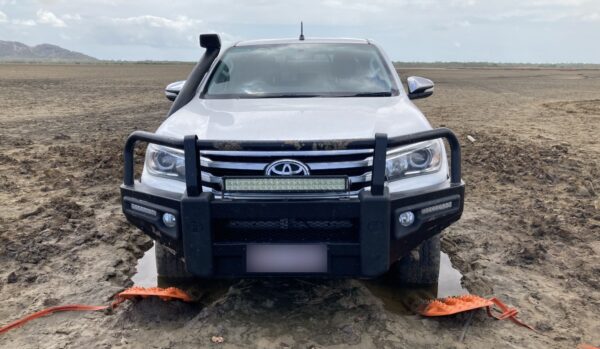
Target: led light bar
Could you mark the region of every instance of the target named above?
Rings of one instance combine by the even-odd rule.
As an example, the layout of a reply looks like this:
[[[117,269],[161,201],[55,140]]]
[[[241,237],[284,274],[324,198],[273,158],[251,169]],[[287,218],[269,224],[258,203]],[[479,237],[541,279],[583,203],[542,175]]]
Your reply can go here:
[[[453,205],[451,201],[449,202],[447,202],[428,207],[424,208],[421,210],[421,214],[428,214],[452,208]]]
[[[157,216],[157,211],[143,206],[132,203],[131,202],[131,206],[130,206],[132,210],[136,211],[150,215],[155,216]]]
[[[223,179],[225,192],[305,192],[342,192],[346,191],[348,186],[346,177],[338,177],[294,176],[282,177],[227,177]]]

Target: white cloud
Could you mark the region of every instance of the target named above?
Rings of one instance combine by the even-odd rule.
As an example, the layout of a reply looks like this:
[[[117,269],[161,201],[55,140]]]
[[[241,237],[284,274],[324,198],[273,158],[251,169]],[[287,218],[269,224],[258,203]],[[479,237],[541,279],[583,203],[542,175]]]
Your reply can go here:
[[[588,22],[593,22],[600,21],[600,14],[595,12],[596,13],[592,13],[582,16],[582,20]]]
[[[103,17],[93,20],[89,20],[86,15],[86,23],[85,30],[93,32],[93,36],[96,41],[105,45],[117,45],[130,47],[137,46],[143,46],[155,48],[168,48],[171,50],[174,48],[198,48],[198,33],[207,32],[209,28],[201,20],[184,16],[177,16],[172,18],[146,14],[143,15],[128,17]]]
[[[453,6],[458,7],[464,7],[473,6],[477,4],[477,1],[475,0],[453,0],[449,3]]]
[[[30,19],[14,19],[10,21],[12,24],[26,26],[36,26],[36,22],[34,20]]]
[[[46,24],[50,25],[54,27],[65,27],[67,26],[65,22],[61,19],[59,18],[53,13],[49,11],[46,11],[40,8],[37,12],[38,23],[42,24]]]
[[[326,0],[321,3],[325,6],[342,10],[347,11],[356,11],[364,13],[380,13],[383,9],[376,2],[372,2],[360,3],[337,0]]]
[[[179,16],[174,19],[150,15],[143,15],[141,16],[122,18],[113,18],[112,21],[116,24],[130,24],[158,28],[165,28],[183,31],[203,23],[201,20],[193,19],[183,16]]]
[[[526,1],[525,3],[526,5],[533,6],[541,7],[552,6],[568,6],[570,7],[575,6],[579,6],[592,2],[589,0],[535,0],[537,1],[532,1],[528,3]]]
[[[177,1],[147,0],[0,0],[0,34],[15,40],[27,42],[47,42],[65,45],[101,58],[154,59],[196,59],[202,51],[198,46],[198,34],[208,32],[220,32],[224,42],[260,38],[297,37],[300,21],[304,21],[305,36],[312,37],[323,36],[369,37],[381,44],[394,60],[491,60],[514,61],[575,61],[600,62],[600,45],[593,45],[600,30],[600,0],[285,0],[263,0],[247,1],[225,0],[181,0]]]
[[[61,17],[63,20],[72,21],[81,21],[82,19],[81,15],[76,13],[77,14],[67,14],[61,15]]]

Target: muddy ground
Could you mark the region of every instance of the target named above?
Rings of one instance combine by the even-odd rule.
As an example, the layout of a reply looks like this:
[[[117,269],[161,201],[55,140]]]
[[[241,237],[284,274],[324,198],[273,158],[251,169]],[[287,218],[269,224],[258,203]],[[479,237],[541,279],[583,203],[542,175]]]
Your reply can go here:
[[[600,70],[415,69],[401,73],[426,76],[437,82],[435,96],[416,102],[435,125],[451,127],[462,140],[467,197],[463,219],[444,233],[443,249],[464,276],[463,283],[472,293],[500,298],[520,310],[521,319],[537,328],[537,334],[508,322],[492,321],[480,311],[470,322],[467,315],[429,320],[397,309],[365,282],[350,280],[326,281],[304,280],[245,280],[193,290],[201,301],[194,304],[149,300],[125,304],[112,313],[63,313],[44,318],[0,336],[1,348],[195,348],[199,347],[314,348],[574,348],[580,343],[600,344]],[[171,104],[161,95],[164,84],[186,77],[191,65],[147,65],[0,65],[0,325],[46,306],[68,303],[106,304],[117,291],[131,285],[137,261],[153,243],[126,223],[120,212],[118,189],[121,179],[122,145],[127,134],[136,129],[155,130]],[[211,336],[222,336],[224,343],[212,343]]]

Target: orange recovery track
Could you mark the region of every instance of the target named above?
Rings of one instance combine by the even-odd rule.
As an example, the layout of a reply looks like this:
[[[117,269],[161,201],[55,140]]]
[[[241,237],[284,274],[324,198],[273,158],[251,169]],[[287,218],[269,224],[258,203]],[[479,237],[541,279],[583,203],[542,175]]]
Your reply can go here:
[[[32,320],[51,314],[58,312],[71,311],[102,311],[110,308],[114,309],[121,303],[128,299],[153,297],[157,297],[165,301],[174,300],[179,300],[190,303],[191,299],[188,294],[181,290],[173,287],[168,288],[150,287],[152,288],[132,287],[117,294],[114,301],[109,305],[98,306],[78,304],[73,304],[50,307],[26,316],[0,328],[0,335],[10,330],[21,326]]]
[[[173,300],[178,300],[186,302],[190,302],[191,300],[190,296],[186,293],[178,288],[172,287],[167,288],[151,287],[147,288],[134,286],[130,288],[123,291],[117,295],[117,300],[122,299],[128,299],[140,297],[144,298],[151,297],[157,297],[161,299],[166,301]]]
[[[507,307],[503,302],[496,298],[487,299],[473,295],[461,295],[463,296],[450,297],[442,299],[436,299],[423,306],[419,309],[419,313],[424,316],[432,317],[439,316],[446,316],[481,308],[485,308],[489,316],[499,320],[509,319],[514,323],[534,331],[534,328],[517,319],[518,309]],[[500,310],[495,311],[496,307]]]

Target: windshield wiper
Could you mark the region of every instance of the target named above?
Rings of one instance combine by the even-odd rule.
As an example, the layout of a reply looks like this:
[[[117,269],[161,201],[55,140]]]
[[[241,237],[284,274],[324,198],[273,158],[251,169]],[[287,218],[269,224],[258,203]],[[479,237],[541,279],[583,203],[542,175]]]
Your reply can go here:
[[[390,91],[382,91],[378,92],[363,92],[350,95],[348,96],[351,97],[379,97],[379,96],[383,97],[387,97],[392,96],[392,92]]]
[[[316,94],[311,94],[295,93],[293,94],[262,94],[249,95],[245,98],[304,98],[319,97],[322,95]]]
[[[339,97],[388,97],[393,95],[395,93],[392,91],[381,91],[377,92],[364,92],[347,94],[345,93],[327,93],[323,94],[315,93],[284,93],[280,94],[274,93],[248,94],[243,95],[239,95],[238,98],[305,98],[328,97],[332,98]]]

